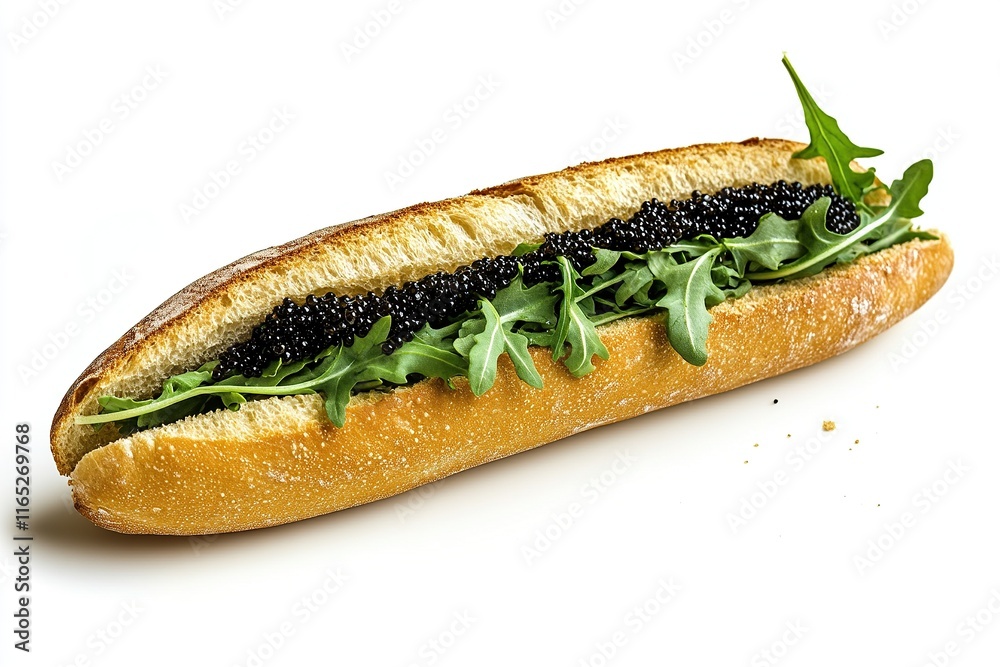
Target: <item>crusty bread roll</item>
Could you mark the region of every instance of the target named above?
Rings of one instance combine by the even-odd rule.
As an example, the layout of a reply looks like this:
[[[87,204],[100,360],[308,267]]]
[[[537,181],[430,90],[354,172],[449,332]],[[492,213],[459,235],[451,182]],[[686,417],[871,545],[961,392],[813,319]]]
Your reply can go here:
[[[168,300],[98,357],[71,387],[59,407],[51,431],[52,450],[60,472],[69,475],[77,508],[99,526],[128,533],[197,534],[245,530],[303,519],[396,494],[456,472],[588,429],[783,373],[841,353],[883,331],[920,306],[943,285],[952,267],[952,252],[946,240],[911,241],[805,279],[754,288],[746,295],[714,307],[708,342],[709,362],[700,368],[687,363],[670,347],[659,317],[626,318],[599,328],[611,358],[584,378],[575,378],[543,348],[530,349],[545,388],[537,390],[518,380],[506,356],[501,358],[495,387],[475,398],[462,377],[452,391],[440,380],[426,380],[406,388],[355,395],[348,408],[346,425],[338,429],[327,420],[321,396],[303,395],[250,401],[237,412],[220,411],[199,415],[110,442],[114,430],[74,424],[75,416],[96,413],[101,394],[144,396],[156,392],[166,376],[199,366],[245,335],[284,297],[303,298],[312,292],[363,293],[509,251],[521,242],[539,240],[545,232],[594,227],[613,217],[627,217],[643,200],[683,198],[695,189],[712,192],[725,187],[782,180],[826,184],[830,177],[822,160],[797,160],[790,155],[804,146],[789,141],[756,139],[738,143],[703,145],[613,159],[523,179],[442,202],[424,204],[319,231],[285,245],[255,253],[197,281]]]

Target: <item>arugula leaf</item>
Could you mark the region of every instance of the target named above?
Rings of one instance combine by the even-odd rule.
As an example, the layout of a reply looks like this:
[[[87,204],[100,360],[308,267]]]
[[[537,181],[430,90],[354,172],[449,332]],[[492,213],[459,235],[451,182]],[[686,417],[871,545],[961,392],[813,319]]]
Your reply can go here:
[[[594,323],[575,308],[571,307],[569,313],[571,320],[567,338],[570,346],[570,354],[563,359],[564,364],[574,377],[582,377],[595,369],[592,359],[595,355],[606,361],[611,355],[601,340]]]
[[[463,357],[453,351],[451,344],[447,342],[430,325],[426,325],[412,340],[405,343],[391,355],[381,355],[368,364],[359,374],[356,379],[358,383],[380,380],[399,385],[407,384],[410,375],[441,378],[445,380],[467,373],[469,364]]]
[[[238,411],[242,405],[246,403],[247,399],[241,394],[237,392],[229,392],[218,395],[226,408],[233,411]]]
[[[585,276],[600,275],[606,273],[616,265],[621,256],[621,252],[607,249],[595,248],[593,251],[595,258],[595,263],[583,269],[581,275]]]
[[[684,359],[694,365],[703,365],[707,360],[707,342],[708,328],[712,318],[707,307],[722,302],[726,296],[712,281],[712,267],[722,248],[716,248],[682,264],[663,262],[650,263],[650,267],[656,278],[666,284],[667,294],[655,304],[667,310],[667,333],[671,344]]]
[[[551,326],[555,321],[555,307],[558,297],[550,292],[548,285],[540,283],[528,288],[524,287],[523,278],[519,275],[506,287],[498,291],[492,303],[502,321],[506,323],[521,322],[531,322]]]
[[[98,397],[98,402],[101,407],[110,412],[117,412],[135,409],[143,407],[152,403],[154,399],[137,400],[129,398],[121,398],[111,395]]]
[[[495,381],[499,356],[506,351],[511,359],[517,375],[531,386],[541,389],[542,381],[527,350],[528,340],[525,336],[512,331],[513,322],[504,320],[496,308],[487,299],[480,299],[480,312],[483,316],[466,336],[456,341],[456,347],[469,361],[468,376],[470,387],[476,396],[480,396],[491,388]]]
[[[390,318],[386,316],[378,320],[366,336],[356,337],[351,347],[340,347],[337,354],[327,359],[333,359],[309,388],[313,391],[325,394],[325,409],[331,422],[340,428],[346,421],[346,407],[363,368],[382,353],[379,346],[387,339],[391,323]]]
[[[915,239],[928,240],[934,240],[940,238],[933,234],[922,230],[913,228],[910,220],[901,218],[879,228],[878,232],[871,237],[873,241],[866,249],[867,255],[894,245]]]
[[[719,247],[719,243],[713,236],[706,234],[701,234],[693,239],[680,241],[657,252],[673,254],[682,253],[686,254],[687,258],[691,259],[702,255],[709,251]]]
[[[751,289],[752,285],[751,280],[743,279],[734,285],[726,288],[721,288],[726,299],[736,299],[742,297]]]
[[[902,240],[908,232],[910,224],[909,218],[923,214],[918,203],[926,194],[933,175],[932,163],[925,159],[914,163],[905,171],[902,179],[894,181],[889,189],[892,198],[889,205],[879,210],[874,215],[862,212],[862,221],[858,228],[846,235],[841,235],[827,230],[825,226],[826,210],[829,206],[829,198],[821,198],[808,208],[802,218],[798,239],[807,249],[807,255],[774,271],[752,272],[746,276],[753,281],[775,280],[780,278],[791,279],[815,274],[831,263],[851,261],[860,255],[885,247],[881,242],[890,233],[893,240]],[[877,242],[871,245],[864,243],[873,239]]]
[[[923,211],[919,207],[920,202],[928,192],[930,183],[933,177],[933,163],[928,159],[923,159],[913,164],[905,171],[902,179],[893,182],[889,189],[892,199],[889,205],[878,212],[880,217],[888,215],[889,220],[878,226],[867,239],[873,241],[866,248],[867,255],[895,244],[918,238],[925,240],[937,239],[936,236],[927,232],[913,229],[911,219],[922,215]]]
[[[864,196],[874,184],[875,174],[874,169],[870,168],[863,172],[857,172],[852,169],[850,163],[857,158],[874,157],[883,153],[880,149],[861,147],[855,144],[844,134],[836,120],[821,110],[796,73],[786,55],[782,59],[782,63],[791,77],[804,111],[805,121],[810,133],[810,144],[804,149],[796,153],[793,157],[804,159],[819,157],[824,158],[830,171],[834,188],[837,193],[849,199],[862,209],[869,210],[863,200]]]
[[[197,370],[176,375],[164,382],[161,396],[171,396],[192,389],[212,380],[212,371],[218,362],[211,362]]]
[[[285,365],[280,358],[270,364],[264,371],[260,377],[245,378],[242,376],[235,376],[227,380],[223,380],[221,383],[233,382],[233,384],[242,384],[246,386],[277,386],[283,383],[287,379],[291,378],[299,373],[305,368],[309,361],[309,358]]]
[[[379,346],[387,340],[391,325],[391,318],[387,315],[378,320],[364,337],[355,336],[354,342],[350,347],[346,348],[357,360],[367,356],[371,356],[373,352],[377,354],[381,353]]]
[[[746,293],[750,289],[752,285],[750,281],[741,277],[737,269],[727,263],[723,258],[724,257],[721,253],[711,271],[712,282],[721,289],[726,299],[733,298],[738,298]]]
[[[522,329],[518,332],[528,340],[529,345],[534,345],[542,347],[552,347],[553,331],[533,331]]]
[[[352,347],[332,349],[318,356],[319,364],[310,374],[311,378],[300,383],[275,386],[241,386],[237,377],[211,385],[199,384],[208,372],[208,381],[212,374],[204,367],[195,372],[203,375],[182,374],[166,381],[161,396],[148,402],[134,406],[106,401],[110,407],[127,407],[121,411],[77,417],[76,424],[97,424],[114,421],[120,423],[135,419],[139,427],[175,421],[203,409],[209,397],[227,396],[223,401],[230,409],[241,402],[232,393],[277,396],[330,391],[334,398],[327,397],[327,410],[333,422],[339,413],[342,425],[343,410],[337,407],[338,400],[345,407],[344,391],[339,385],[340,380],[356,365],[367,363],[382,352],[377,346],[386,339],[390,326],[389,316],[377,321],[366,337],[356,337]],[[353,383],[347,390],[349,396]]]
[[[542,334],[513,332],[514,325],[535,324],[550,328],[555,324],[555,304],[559,297],[552,294],[548,285],[540,283],[528,288],[524,287],[523,278],[518,275],[508,286],[498,291],[492,303],[484,299],[480,300],[480,308],[473,318],[462,324],[454,348],[460,355],[468,360],[468,374],[471,390],[478,396],[491,388],[495,380],[497,359],[505,350],[511,358],[518,376],[532,386],[540,388],[542,380],[527,351],[530,335],[536,342]]]
[[[516,373],[520,379],[535,388],[539,389],[543,388],[543,381],[535,366],[528,350],[529,341],[524,335],[510,331],[510,325],[502,325],[500,328],[503,333],[505,341],[505,349],[514,366]]]
[[[647,254],[647,264],[648,268],[654,277],[662,282],[664,282],[660,275],[662,275],[681,262],[669,252],[665,251],[652,251]]]
[[[511,253],[512,256],[522,256],[539,249],[542,245],[542,243],[519,243]]]
[[[137,428],[148,428],[180,420],[188,416],[201,412],[209,398],[205,396],[193,396],[189,399],[174,403],[166,407],[140,415],[136,421]],[[179,395],[174,393],[171,397]]]
[[[634,300],[645,305],[651,305],[648,294],[654,279],[653,275],[646,264],[637,265],[633,264],[632,268],[627,268],[622,282],[615,293],[615,302],[620,307],[624,305],[630,300]]]
[[[777,269],[782,262],[800,257],[806,251],[796,236],[800,222],[786,220],[774,213],[767,213],[761,218],[755,231],[749,237],[724,239],[722,243],[732,255],[738,275],[742,277],[745,273],[747,264],[752,262],[769,269]]]
[[[160,396],[155,401],[164,401],[183,395],[200,386],[212,380],[212,371],[218,362],[210,362],[197,370],[175,375],[164,382]],[[195,397],[190,400],[176,403],[169,407],[153,412],[141,415],[137,419],[136,424],[137,428],[147,428],[179,420],[201,411],[208,399],[207,397]]]
[[[114,414],[128,410],[139,412],[152,403],[154,399],[137,400],[130,398],[122,398],[109,395],[98,397],[98,403],[103,414]],[[117,419],[115,423],[119,436],[126,436],[138,430],[137,418]],[[106,424],[106,422],[97,422],[91,424],[95,432],[99,432]]]
[[[919,207],[920,201],[927,195],[930,183],[933,177],[933,165],[930,159],[922,159],[913,164],[905,170],[902,178],[893,182],[889,189],[891,197],[890,203],[881,213],[890,212],[895,217],[914,218],[923,215],[923,211]]]
[[[458,353],[464,357],[468,358],[470,349],[475,343],[473,336],[485,330],[485,321],[480,309],[470,315],[469,319],[463,322],[459,330],[457,339],[453,343],[454,347]]]
[[[553,360],[557,361],[564,358],[564,363],[573,376],[580,377],[595,369],[591,358],[596,355],[605,360],[609,358],[609,352],[600,339],[593,322],[585,315],[577,301],[583,293],[575,282],[579,275],[567,259],[560,256],[558,262],[562,277],[562,284],[556,288],[563,296],[560,305],[560,312],[552,340]],[[568,355],[565,347],[568,343],[571,349]]]
[[[846,236],[828,230],[826,226],[826,220],[831,201],[829,197],[820,197],[804,211],[800,224],[798,238],[807,251],[807,256],[819,256],[833,248],[837,248]],[[864,252],[863,244],[856,242],[841,248],[832,261],[844,262],[851,261]],[[802,276],[815,274],[824,268],[824,264],[819,262],[812,262],[799,271],[797,275]]]
[[[314,391],[322,391],[325,396],[324,406],[328,419],[338,427],[343,426],[346,419],[346,407],[350,397],[350,392],[355,383],[348,378],[353,365],[353,360],[350,354],[345,353],[345,347],[340,347],[325,372],[320,375],[316,384],[310,388]]]

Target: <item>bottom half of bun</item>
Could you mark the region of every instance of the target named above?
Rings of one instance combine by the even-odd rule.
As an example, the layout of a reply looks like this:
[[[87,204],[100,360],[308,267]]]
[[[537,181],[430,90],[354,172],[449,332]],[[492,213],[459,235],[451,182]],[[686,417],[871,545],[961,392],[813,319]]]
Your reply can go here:
[[[328,421],[320,395],[295,396],[247,402],[238,412],[218,411],[132,435],[88,453],[73,470],[70,480],[77,509],[99,526],[124,533],[199,534],[240,531],[296,521],[391,496],[472,467],[545,444],[584,430],[730,389],[809,365],[844,352],[885,330],[926,302],[943,284],[952,268],[952,251],[946,240],[907,242],[806,279],[752,289],[747,295],[714,307],[708,342],[709,362],[699,367],[688,364],[671,348],[660,316],[622,319],[599,330],[611,357],[586,377],[575,378],[543,348],[530,349],[545,387],[537,390],[519,380],[507,358],[501,357],[495,387],[476,398],[461,377],[452,390],[441,380],[425,380],[407,388],[357,395],[348,407],[346,425],[338,429]]]

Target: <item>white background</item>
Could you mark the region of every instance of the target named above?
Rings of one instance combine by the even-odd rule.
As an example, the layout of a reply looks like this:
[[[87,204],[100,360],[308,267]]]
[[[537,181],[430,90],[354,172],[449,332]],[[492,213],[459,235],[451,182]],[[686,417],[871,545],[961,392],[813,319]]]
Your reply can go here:
[[[1000,653],[1000,604],[996,411],[996,157],[997,10],[994,3],[889,1],[812,4],[782,0],[694,3],[591,2],[533,3],[406,2],[355,54],[344,50],[389,3],[245,2],[226,12],[221,2],[70,2],[45,18],[39,1],[9,0],[0,12],[2,31],[2,343],[3,533],[13,532],[13,424],[28,421],[33,432],[32,654],[13,651],[13,561],[9,537],[0,550],[2,663],[124,665],[587,665],[708,664],[860,665],[987,664]],[[793,89],[779,61],[782,52],[855,141],[887,151],[873,162],[888,180],[917,158],[931,154],[937,171],[922,223],[948,231],[958,259],[946,288],[916,315],[852,353],[790,375],[601,429],[453,477],[428,489],[299,524],[208,540],[117,535],[94,527],[67,506],[69,491],[47,453],[46,431],[62,393],[91,359],[160,302],[194,279],[235,258],[327,225],[597,158],[702,142],[764,136],[806,138]],[[395,188],[386,179],[437,127],[446,140]],[[181,212],[231,159],[241,171],[189,221]],[[266,126],[277,108],[295,116],[251,161],[244,142]],[[112,129],[69,171],[56,167],[103,123]],[[448,110],[476,92],[479,80],[494,81],[465,119]],[[583,512],[567,529],[555,522],[574,502]],[[322,586],[337,570],[347,581],[329,595]],[[763,495],[777,472],[788,481]],[[609,473],[620,452],[632,462]],[[824,437],[822,421],[835,420],[836,430]],[[604,475],[601,493],[586,485]]]

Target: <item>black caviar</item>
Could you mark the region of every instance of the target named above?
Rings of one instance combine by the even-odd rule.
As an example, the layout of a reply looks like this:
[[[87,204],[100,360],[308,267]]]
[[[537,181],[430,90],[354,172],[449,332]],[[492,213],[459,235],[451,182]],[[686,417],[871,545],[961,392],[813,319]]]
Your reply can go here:
[[[579,270],[594,262],[592,247],[643,253],[707,233],[719,239],[750,236],[762,215],[771,211],[787,219],[799,218],[809,205],[824,195],[832,199],[825,226],[831,231],[845,235],[861,223],[852,202],[835,194],[831,186],[780,182],[725,188],[713,195],[692,192],[691,198],[664,203],[652,198],[627,220],[614,218],[597,228],[546,234],[540,248],[523,256],[502,256],[480,259],[451,273],[439,272],[397,287],[392,285],[381,294],[308,296],[302,305],[286,298],[252,333],[248,341],[235,344],[224,351],[214,372],[216,381],[235,373],[250,377],[260,376],[267,365],[280,357],[286,364],[313,356],[331,346],[351,343],[356,335],[365,336],[378,319],[391,315],[391,329],[382,351],[390,355],[425,325],[442,326],[476,307],[479,297],[491,299],[517,275],[519,265],[524,267],[524,283],[557,282],[560,278],[558,266],[547,262],[564,255]]]

